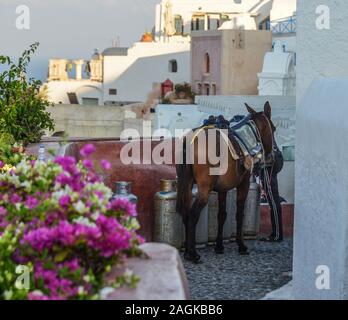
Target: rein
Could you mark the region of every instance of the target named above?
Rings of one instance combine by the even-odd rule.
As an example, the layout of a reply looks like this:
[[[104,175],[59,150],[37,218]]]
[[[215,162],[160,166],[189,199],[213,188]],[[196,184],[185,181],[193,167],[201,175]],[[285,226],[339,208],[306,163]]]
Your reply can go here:
[[[261,143],[263,156],[264,161],[261,164],[264,174],[265,186],[266,190],[266,194],[268,194],[269,199],[272,204],[273,209],[275,214],[274,215],[276,230],[275,239],[279,239],[280,235],[279,227],[278,212],[278,211],[273,194],[271,182],[272,182],[272,176],[274,167],[274,163],[272,160],[271,171],[270,173],[267,168],[267,163],[265,157],[265,151],[264,146],[262,142],[260,133],[255,123],[251,120],[255,126],[259,141]],[[272,133],[272,129],[271,124],[268,118],[263,114],[262,115],[266,120],[271,133],[272,142],[272,146],[271,157],[274,161],[274,154],[275,148],[274,137]]]
[[[264,168],[270,163],[268,163],[266,158],[264,144],[263,144],[260,132],[256,124],[253,120],[250,119],[249,122],[251,125],[252,130],[253,128],[253,132],[257,141],[261,144],[262,154],[262,158],[263,160],[261,164]],[[270,156],[272,160],[271,159],[271,163],[273,163],[274,155],[274,145],[275,147],[274,138],[272,132],[272,127],[270,122],[268,118],[263,114],[262,115],[267,123],[271,134],[271,138],[272,144]]]

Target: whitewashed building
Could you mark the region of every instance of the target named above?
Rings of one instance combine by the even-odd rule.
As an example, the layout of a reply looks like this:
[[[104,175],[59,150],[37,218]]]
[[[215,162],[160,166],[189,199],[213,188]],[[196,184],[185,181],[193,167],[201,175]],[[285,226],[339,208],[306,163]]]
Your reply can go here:
[[[156,12],[155,25],[151,37],[143,37],[141,41],[135,43],[129,48],[114,47],[105,49],[101,54],[94,54],[90,61],[61,59],[52,59],[49,63],[49,75],[45,86],[50,100],[54,103],[68,104],[70,103],[104,105],[123,105],[128,103],[145,101],[148,94],[161,83],[170,78],[173,83],[190,82],[190,35],[192,31],[213,30],[220,28],[233,28],[237,19],[247,21],[248,25],[252,24],[254,29],[268,29],[272,27],[271,19],[281,19],[292,15],[296,7],[296,0],[163,0],[154,8]]]

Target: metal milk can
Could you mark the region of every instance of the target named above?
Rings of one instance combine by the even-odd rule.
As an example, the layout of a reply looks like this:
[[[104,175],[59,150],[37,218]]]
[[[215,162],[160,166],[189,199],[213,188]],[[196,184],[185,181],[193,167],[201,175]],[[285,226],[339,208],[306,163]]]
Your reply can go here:
[[[260,219],[260,186],[256,182],[254,175],[251,179],[249,192],[247,198],[245,205],[244,214],[244,220],[243,229],[245,237],[251,239],[255,239],[259,233]]]
[[[111,200],[114,200],[118,198],[124,198],[128,199],[131,203],[136,204],[137,204],[138,199],[135,195],[131,193],[131,187],[132,183],[131,182],[119,181],[115,183],[116,189],[115,187],[115,192],[112,196]]]
[[[218,194],[217,192],[212,192],[209,197],[208,210],[208,244],[214,244],[216,240],[217,236],[218,228],[218,213],[219,209]],[[233,210],[235,206],[235,202],[231,201],[230,191],[227,195],[226,202],[226,210],[227,214],[223,230],[223,240],[230,240],[232,235],[233,229],[233,223],[235,215],[235,209]]]
[[[155,218],[154,237],[154,241],[159,242],[163,242],[171,245],[179,249],[182,247],[183,241],[183,233],[184,229],[183,227],[182,218],[180,214],[176,212],[176,201],[177,197],[176,186],[176,180],[167,180],[161,179],[161,190],[155,194],[154,202],[155,204]]]

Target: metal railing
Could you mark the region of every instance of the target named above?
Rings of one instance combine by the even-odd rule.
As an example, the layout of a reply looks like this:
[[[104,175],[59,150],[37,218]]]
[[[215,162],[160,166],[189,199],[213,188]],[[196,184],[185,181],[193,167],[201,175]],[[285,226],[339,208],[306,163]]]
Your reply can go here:
[[[283,34],[296,33],[297,27],[297,20],[296,16],[292,16],[284,19],[276,20],[268,22],[268,29],[272,31],[275,34]]]

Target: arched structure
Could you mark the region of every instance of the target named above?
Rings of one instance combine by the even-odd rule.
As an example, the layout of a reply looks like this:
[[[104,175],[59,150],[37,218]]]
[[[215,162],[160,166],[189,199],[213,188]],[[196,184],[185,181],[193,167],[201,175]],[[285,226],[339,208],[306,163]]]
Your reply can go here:
[[[264,60],[263,68],[262,72],[258,74],[259,82],[259,95],[281,95],[294,96],[296,93],[296,80],[295,61],[295,57],[293,53],[288,52],[284,52],[284,49],[282,43],[278,42],[274,44],[274,51],[266,54]]]

